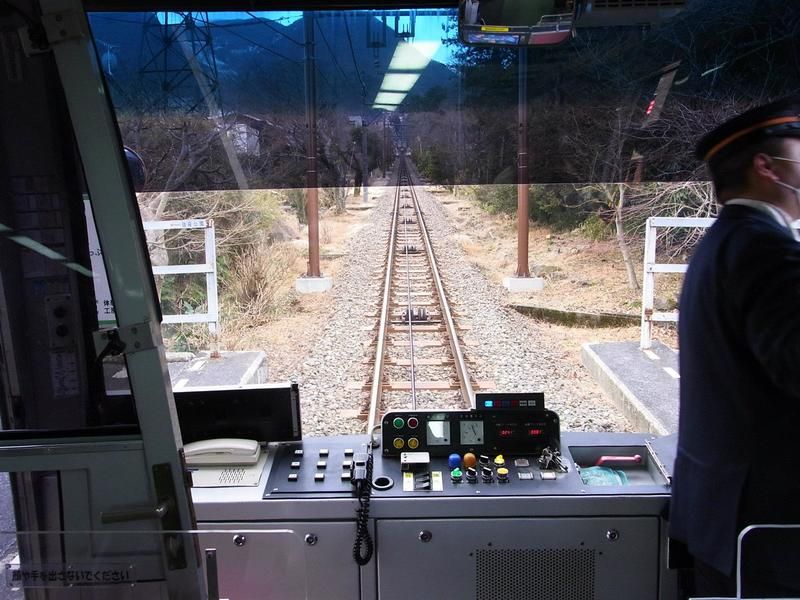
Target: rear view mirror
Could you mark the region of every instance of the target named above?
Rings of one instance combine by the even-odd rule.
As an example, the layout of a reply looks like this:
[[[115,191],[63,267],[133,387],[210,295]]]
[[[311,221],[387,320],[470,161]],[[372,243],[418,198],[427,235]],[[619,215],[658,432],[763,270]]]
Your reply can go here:
[[[459,0],[459,37],[462,42],[469,45],[525,46],[532,45],[555,45],[570,39],[573,33],[577,7],[579,0]]]

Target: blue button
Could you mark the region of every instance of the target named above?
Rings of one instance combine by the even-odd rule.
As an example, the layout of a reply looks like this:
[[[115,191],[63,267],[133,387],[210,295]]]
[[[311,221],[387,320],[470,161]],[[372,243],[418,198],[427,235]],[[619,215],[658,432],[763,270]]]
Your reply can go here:
[[[449,455],[448,460],[448,465],[451,470],[461,467],[461,457],[458,453],[454,453]]]

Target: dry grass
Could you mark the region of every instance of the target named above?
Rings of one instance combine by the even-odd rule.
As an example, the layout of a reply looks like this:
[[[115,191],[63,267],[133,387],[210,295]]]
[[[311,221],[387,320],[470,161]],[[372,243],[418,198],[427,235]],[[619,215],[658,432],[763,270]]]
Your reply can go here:
[[[302,259],[297,249],[286,243],[278,243],[252,249],[245,252],[233,263],[226,279],[225,293],[222,303],[222,321],[219,341],[223,349],[241,349],[253,331],[265,326],[287,310],[292,300],[290,296],[294,279],[290,275],[295,272],[297,265]]]
[[[299,240],[273,246],[274,256],[251,257],[252,262],[243,264],[239,270],[241,280],[235,284],[239,300],[235,305],[225,304],[226,314],[220,333],[220,348],[224,350],[262,350],[266,352],[270,379],[280,380],[298,372],[298,361],[309,352],[324,324],[331,300],[331,294],[298,294],[294,287],[296,279],[308,270],[308,226],[302,226]],[[336,277],[346,260],[344,253],[353,234],[363,226],[371,211],[362,209],[362,200],[351,196],[347,197],[347,206],[354,209],[337,214],[334,210],[321,211],[319,228],[320,236],[320,267],[323,275],[333,277],[335,286]],[[261,303],[272,297],[271,308],[263,312]],[[270,284],[264,283],[265,269],[270,269]],[[260,312],[265,318],[252,318]]]
[[[529,268],[532,274],[544,277],[546,284],[544,290],[535,293],[515,295],[513,299],[528,301],[547,307],[566,310],[638,314],[641,307],[641,291],[630,287],[619,248],[615,240],[594,241],[587,238],[578,230],[556,234],[546,227],[531,224],[529,231]],[[444,203],[458,231],[457,239],[470,260],[480,267],[492,282],[501,283],[503,278],[515,274],[517,263],[517,241],[516,220],[502,215],[489,215],[463,196],[455,200],[447,199]],[[681,278],[674,275],[659,275],[656,281],[656,296],[667,305],[673,305],[677,299]],[[634,243],[630,247],[639,284],[642,280],[642,247]]]
[[[555,309],[596,313],[621,313],[639,316],[641,308],[642,291],[630,287],[619,248],[615,240],[590,241],[580,230],[556,233],[545,227],[531,223],[529,231],[529,268],[532,274],[543,277],[546,285],[542,291],[509,295],[509,303],[531,304]],[[441,194],[440,198],[457,230],[456,238],[470,261],[477,265],[490,281],[500,285],[504,277],[514,276],[517,265],[517,220],[504,215],[489,215],[466,197]],[[571,339],[570,346],[579,345],[578,339],[585,341],[639,340],[639,327],[619,329],[575,329],[565,335],[565,343]],[[681,275],[657,275],[655,293],[658,305],[669,311],[676,306],[681,282]],[[657,327],[656,337],[672,347],[678,347],[674,327]],[[631,244],[630,249],[634,261],[638,281],[641,286],[643,265],[641,244]]]
[[[246,255],[235,268],[222,305],[224,315],[218,339],[220,350],[262,350],[267,352],[271,379],[283,379],[299,371],[299,362],[310,350],[324,326],[331,300],[331,294],[298,295],[294,289],[295,279],[307,271],[307,228],[303,226],[298,240],[272,245],[267,250]],[[545,289],[534,294],[508,295],[509,303],[527,303],[568,310],[639,314],[642,292],[629,289],[619,251],[614,241],[590,241],[579,231],[555,234],[547,228],[531,225],[529,239],[529,261],[531,270],[545,278]],[[516,268],[516,220],[506,216],[489,215],[462,196],[440,193],[438,197],[447,210],[456,229],[454,240],[461,245],[468,259],[476,264],[492,282],[501,285],[503,277],[513,275]],[[349,195],[346,212],[322,211],[320,218],[320,248],[322,273],[335,279],[345,263],[348,240],[366,223],[370,213],[369,203]],[[614,329],[572,329],[562,326],[564,352],[579,355],[580,343],[589,341],[637,340],[639,335],[638,326]],[[657,280],[656,295],[669,304],[676,298],[681,277],[663,275]],[[214,347],[206,328],[197,327],[180,332],[192,342]],[[657,328],[656,338],[676,348],[674,328]],[[633,247],[638,275],[641,282],[641,249]],[[371,187],[371,204],[380,190]]]

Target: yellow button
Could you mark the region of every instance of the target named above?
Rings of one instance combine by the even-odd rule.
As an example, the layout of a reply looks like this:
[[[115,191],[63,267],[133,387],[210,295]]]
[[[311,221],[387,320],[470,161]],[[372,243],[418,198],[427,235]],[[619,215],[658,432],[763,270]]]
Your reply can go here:
[[[496,466],[504,466],[505,464],[505,460],[503,456],[504,455],[497,455],[494,460],[495,467]]]
[[[413,450],[419,447],[419,440],[415,437],[411,437],[408,441],[408,447]]]
[[[403,438],[398,437],[393,439],[393,445],[396,449],[400,449],[404,447],[405,443],[403,439]]]
[[[507,468],[502,467],[497,469],[497,475],[500,477],[507,477],[509,472]]]

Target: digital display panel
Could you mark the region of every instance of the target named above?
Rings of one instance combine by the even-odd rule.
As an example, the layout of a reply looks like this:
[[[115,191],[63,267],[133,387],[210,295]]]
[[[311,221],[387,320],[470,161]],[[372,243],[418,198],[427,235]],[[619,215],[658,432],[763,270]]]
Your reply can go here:
[[[433,446],[450,445],[450,421],[440,420],[428,420],[426,427],[426,442],[428,446]]]
[[[487,44],[510,45],[519,45],[520,43],[521,36],[516,34],[488,32],[467,32],[467,41],[471,44]]]
[[[484,423],[480,420],[462,420],[459,427],[460,431],[460,444],[473,446],[476,445],[482,445],[484,442]]]

